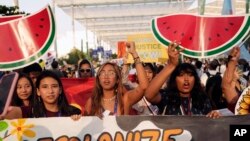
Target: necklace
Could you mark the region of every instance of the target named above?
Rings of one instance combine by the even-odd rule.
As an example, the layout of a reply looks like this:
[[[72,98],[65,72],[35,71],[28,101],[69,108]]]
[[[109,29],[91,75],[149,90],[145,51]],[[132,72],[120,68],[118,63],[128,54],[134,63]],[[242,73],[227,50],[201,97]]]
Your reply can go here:
[[[103,108],[103,112],[108,111],[109,111],[113,114],[111,115],[117,115],[118,105],[118,100],[116,96],[113,97],[108,99],[108,100],[112,101],[114,98],[115,101],[114,106],[114,110],[112,113],[110,110],[106,110],[104,106]],[[105,104],[104,102],[105,102],[103,98],[103,103],[103,104],[107,105],[106,104],[109,104],[107,103]],[[105,100],[107,100],[106,98]]]
[[[113,97],[105,99],[104,97],[103,100],[104,102],[108,102],[113,101],[116,97],[116,95],[113,96]]]

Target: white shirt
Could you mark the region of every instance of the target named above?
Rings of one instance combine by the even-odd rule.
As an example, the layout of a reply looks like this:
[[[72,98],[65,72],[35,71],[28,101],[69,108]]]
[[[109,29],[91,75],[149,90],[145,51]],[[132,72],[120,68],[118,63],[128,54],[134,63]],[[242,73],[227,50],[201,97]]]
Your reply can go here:
[[[206,86],[206,82],[208,78],[207,74],[205,73],[203,73],[200,78],[201,82],[202,85],[205,86]],[[217,71],[215,70],[209,70],[207,71],[211,74],[209,75],[216,75]]]

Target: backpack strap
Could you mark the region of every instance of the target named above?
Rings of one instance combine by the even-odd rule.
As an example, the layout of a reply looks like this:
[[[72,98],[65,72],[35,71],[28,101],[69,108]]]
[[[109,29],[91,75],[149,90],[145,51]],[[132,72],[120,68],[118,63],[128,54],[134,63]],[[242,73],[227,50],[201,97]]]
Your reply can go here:
[[[221,71],[221,65],[217,66],[219,67],[218,73],[222,72]]]

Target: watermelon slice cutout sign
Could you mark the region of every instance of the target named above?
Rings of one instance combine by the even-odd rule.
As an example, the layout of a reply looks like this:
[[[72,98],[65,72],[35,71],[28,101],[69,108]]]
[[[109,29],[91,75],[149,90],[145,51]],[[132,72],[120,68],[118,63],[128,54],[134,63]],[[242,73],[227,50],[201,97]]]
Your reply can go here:
[[[186,56],[197,58],[202,58],[213,57],[223,53],[229,50],[233,47],[239,44],[250,31],[250,19],[249,15],[239,16],[219,16],[215,17],[207,16],[201,16],[186,14],[173,14],[175,15],[170,15],[156,18],[152,20],[152,31],[156,39],[161,43],[167,47],[171,42],[176,41],[181,42],[180,48],[183,48],[184,50],[182,53]]]
[[[49,50],[49,48],[52,44],[55,36],[55,21],[50,7],[49,5],[40,11],[34,14],[30,15],[26,17],[20,18],[6,22],[0,23],[0,62],[0,70],[11,70],[18,69],[33,63]]]

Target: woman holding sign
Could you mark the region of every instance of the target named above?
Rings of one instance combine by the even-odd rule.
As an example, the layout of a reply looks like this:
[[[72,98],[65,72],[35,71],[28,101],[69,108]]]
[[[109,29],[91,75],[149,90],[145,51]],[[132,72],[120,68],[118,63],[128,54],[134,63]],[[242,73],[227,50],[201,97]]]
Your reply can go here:
[[[237,73],[237,69],[238,61],[240,57],[240,48],[238,47],[234,47],[231,51],[229,56],[228,59],[227,67],[222,80],[222,89],[225,96],[226,101],[227,99],[229,109],[236,114],[242,115],[249,114],[250,112],[250,93],[248,90],[248,94],[245,94],[241,88],[242,86],[243,85],[239,83],[239,74]],[[246,90],[250,88],[250,87],[248,87],[244,89]]]
[[[170,44],[168,48],[168,52],[169,58],[168,63],[164,69],[157,75],[153,79],[150,83],[148,88],[146,89],[145,96],[149,102],[157,105],[160,111],[163,115],[207,115],[214,118],[219,116],[218,112],[212,110],[211,104],[209,99],[206,95],[202,88],[197,72],[195,68],[192,64],[186,63],[179,64],[179,58],[180,50],[177,49],[179,44],[174,42]],[[162,85],[167,81],[168,81],[166,89],[160,90]]]

